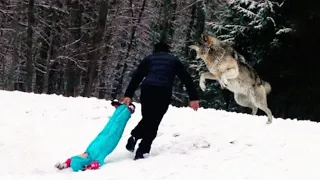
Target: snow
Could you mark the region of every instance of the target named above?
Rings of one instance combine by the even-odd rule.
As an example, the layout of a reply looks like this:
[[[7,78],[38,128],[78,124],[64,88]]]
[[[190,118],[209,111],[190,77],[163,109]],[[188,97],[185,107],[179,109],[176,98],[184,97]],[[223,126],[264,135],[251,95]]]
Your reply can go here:
[[[293,31],[293,29],[291,28],[281,28],[283,29],[279,29],[276,33],[276,35],[279,35],[285,33],[289,33]]]
[[[266,180],[285,179],[296,180],[306,179],[310,180],[319,179],[320,147],[317,142],[320,138],[320,127],[318,123],[307,121],[287,120],[276,118],[272,124],[266,125],[267,116],[254,116],[247,114],[241,114],[211,109],[200,109],[196,112],[187,107],[183,108],[170,107],[160,126],[158,134],[149,157],[143,160],[133,161],[133,154],[125,150],[125,145],[131,129],[140,121],[140,105],[136,103],[137,110],[128,123],[122,139],[113,153],[107,157],[105,165],[98,170],[81,172],[73,172],[69,169],[59,171],[53,167],[56,162],[65,160],[71,156],[82,153],[91,141],[103,127],[114,110],[109,101],[92,98],[70,98],[54,95],[38,95],[30,93],[0,91],[0,180],[49,180],[53,179],[66,180],[80,180],[85,179],[100,180],[130,180],[139,179],[162,180],[192,180],[196,179],[215,180]]]

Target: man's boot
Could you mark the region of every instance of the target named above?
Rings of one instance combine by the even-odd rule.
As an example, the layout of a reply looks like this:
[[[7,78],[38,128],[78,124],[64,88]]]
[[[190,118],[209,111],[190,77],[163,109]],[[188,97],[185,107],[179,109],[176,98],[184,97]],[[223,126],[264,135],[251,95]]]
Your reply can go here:
[[[131,136],[128,140],[126,145],[126,149],[131,152],[134,152],[137,141],[137,139],[135,137]]]

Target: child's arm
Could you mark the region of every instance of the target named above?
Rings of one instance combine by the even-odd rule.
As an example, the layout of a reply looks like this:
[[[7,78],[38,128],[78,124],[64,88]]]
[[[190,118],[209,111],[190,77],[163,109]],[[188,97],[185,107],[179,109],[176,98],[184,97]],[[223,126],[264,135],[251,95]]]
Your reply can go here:
[[[116,108],[121,105],[123,104],[119,102],[119,101],[115,99],[111,101],[111,105],[115,107]],[[130,103],[128,107],[132,115],[135,111],[135,105],[131,103]]]
[[[60,163],[60,162],[55,165],[55,167],[61,170],[67,168],[68,168],[70,167],[71,159],[72,158],[68,158],[64,163]]]

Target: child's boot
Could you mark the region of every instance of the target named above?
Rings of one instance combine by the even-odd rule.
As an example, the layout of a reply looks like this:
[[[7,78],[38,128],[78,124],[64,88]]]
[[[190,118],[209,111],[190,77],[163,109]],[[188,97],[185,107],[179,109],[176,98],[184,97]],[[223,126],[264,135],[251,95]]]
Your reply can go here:
[[[98,161],[94,161],[88,165],[84,170],[94,170],[99,169],[100,165]]]

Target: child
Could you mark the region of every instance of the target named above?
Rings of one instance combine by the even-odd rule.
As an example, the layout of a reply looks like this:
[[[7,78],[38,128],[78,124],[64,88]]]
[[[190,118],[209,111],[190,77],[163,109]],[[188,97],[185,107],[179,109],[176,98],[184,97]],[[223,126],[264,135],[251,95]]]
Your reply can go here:
[[[126,125],[132,114],[134,113],[135,107],[133,104],[127,105],[119,103],[119,102],[115,100],[110,103],[116,108],[114,113],[104,128],[90,144],[84,153],[74,156],[68,159],[63,163],[58,163],[54,166],[60,170],[71,167],[73,171],[86,170],[88,169],[93,170],[97,169],[104,164],[105,157],[111,153],[115,148],[120,140]]]

